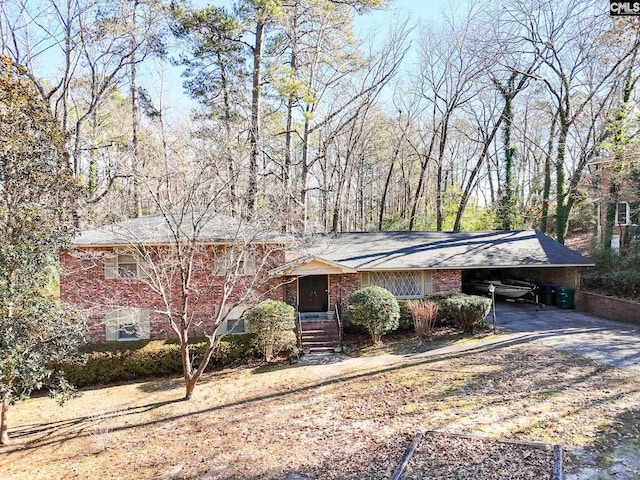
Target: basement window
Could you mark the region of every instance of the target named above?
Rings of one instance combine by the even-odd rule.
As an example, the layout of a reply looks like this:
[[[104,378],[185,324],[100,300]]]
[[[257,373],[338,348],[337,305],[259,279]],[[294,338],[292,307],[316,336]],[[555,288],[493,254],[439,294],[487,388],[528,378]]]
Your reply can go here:
[[[128,307],[120,307],[105,313],[105,337],[106,341],[131,341],[151,338],[150,337],[149,309]]]

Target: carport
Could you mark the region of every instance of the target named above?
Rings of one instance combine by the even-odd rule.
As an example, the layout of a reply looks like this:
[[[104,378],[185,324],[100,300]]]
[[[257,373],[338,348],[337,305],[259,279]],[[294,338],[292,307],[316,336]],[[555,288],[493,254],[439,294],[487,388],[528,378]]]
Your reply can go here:
[[[530,282],[539,286],[540,301],[544,301],[545,289],[551,290],[560,287],[565,287],[575,289],[579,288],[581,269],[595,265],[591,260],[570,249],[549,237],[537,231],[526,231],[526,235],[520,235],[521,232],[498,232],[501,236],[500,240],[493,242],[481,250],[486,259],[486,262],[474,262],[461,270],[463,290],[467,293],[476,293],[471,282],[481,280],[496,280],[504,282],[511,280],[516,280]]]

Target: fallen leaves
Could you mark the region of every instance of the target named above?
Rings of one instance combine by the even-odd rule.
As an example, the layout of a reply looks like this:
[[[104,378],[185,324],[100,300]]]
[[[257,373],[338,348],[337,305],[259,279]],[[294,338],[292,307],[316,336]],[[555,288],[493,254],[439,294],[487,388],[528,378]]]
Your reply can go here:
[[[292,473],[316,480],[388,479],[416,432],[431,430],[459,435],[483,436],[563,445],[567,449],[604,448],[621,428],[636,442],[640,437],[637,417],[624,414],[637,409],[640,399],[638,374],[607,367],[536,344],[515,344],[480,352],[416,359],[357,358],[327,365],[298,365],[266,369],[237,369],[206,375],[192,402],[177,401],[183,393],[179,384],[169,379],[86,391],[61,409],[48,399],[37,398],[15,405],[12,432],[26,424],[21,439],[25,444],[2,452],[0,470],[9,479],[83,478],[252,479],[279,480]],[[411,466],[415,478],[469,479],[496,478],[548,478],[550,453],[489,441],[478,442],[453,435],[423,440]],[[108,448],[98,455],[91,454],[91,436],[81,432],[92,431],[91,414],[111,411]],[[544,463],[545,476],[519,477],[510,473],[516,464],[524,472],[532,472]],[[67,423],[75,428],[59,428]]]

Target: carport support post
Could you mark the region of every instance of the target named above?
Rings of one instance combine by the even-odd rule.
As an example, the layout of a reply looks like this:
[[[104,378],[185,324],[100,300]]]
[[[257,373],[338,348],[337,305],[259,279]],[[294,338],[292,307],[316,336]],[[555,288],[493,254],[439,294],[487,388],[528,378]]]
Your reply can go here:
[[[491,283],[490,282],[488,289],[488,290],[491,295],[492,307],[493,328],[493,332],[495,335],[496,331],[496,321],[495,300],[495,286]]]

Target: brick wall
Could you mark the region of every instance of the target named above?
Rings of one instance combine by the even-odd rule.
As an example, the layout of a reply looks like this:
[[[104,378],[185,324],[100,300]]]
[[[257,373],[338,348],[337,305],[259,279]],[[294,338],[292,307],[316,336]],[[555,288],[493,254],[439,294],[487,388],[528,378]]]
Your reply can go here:
[[[462,292],[462,274],[461,270],[434,270],[432,273],[432,284],[433,292]]]
[[[583,292],[577,291],[575,297],[575,305],[578,310],[608,319],[635,322],[640,322],[640,304],[635,302],[592,293]]]
[[[592,176],[596,189],[592,194],[597,198],[603,199],[599,203],[599,214],[598,223],[599,227],[596,233],[600,242],[604,240],[604,228],[606,224],[606,212],[607,210],[612,169],[617,165],[613,160],[612,162],[600,164],[594,167],[596,170]],[[629,166],[626,166],[627,171],[622,174],[623,181],[619,191],[618,202],[633,202],[639,200],[637,190],[633,182],[629,180]],[[630,233],[630,226],[615,225],[613,231],[613,235],[619,235],[623,242]],[[625,241],[629,241],[628,237]]]
[[[119,307],[131,307],[148,309],[150,313],[149,318],[151,338],[166,338],[174,335],[166,315],[167,307],[161,295],[152,288],[153,280],[131,279],[105,279],[104,255],[113,255],[113,251],[94,249],[78,249],[71,252],[63,252],[60,257],[61,269],[60,287],[61,299],[68,304],[81,308],[87,313],[90,332],[93,341],[105,341],[105,313]],[[215,315],[221,301],[223,289],[223,277],[213,275],[214,267],[213,256],[204,251],[199,254],[194,262],[193,275],[190,292],[189,308],[194,322],[192,333],[213,332]],[[266,296],[280,300],[283,295],[283,288],[279,288],[277,279],[267,281],[264,273],[255,282],[252,276],[237,278],[235,286],[226,304],[235,302],[248,292],[252,292],[247,299],[247,303],[254,302]],[[165,278],[162,283],[170,309],[177,316],[182,304],[178,276],[171,279]],[[275,252],[270,263],[275,264],[282,262],[282,252]],[[157,251],[157,264],[161,265],[167,259],[161,259],[162,251]]]
[[[357,274],[352,274],[330,275],[329,280],[329,294],[330,308],[332,312],[337,304],[341,318],[346,318],[347,314],[347,302],[349,297],[356,291],[361,288],[361,282],[360,275],[356,273]]]

